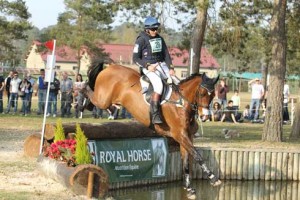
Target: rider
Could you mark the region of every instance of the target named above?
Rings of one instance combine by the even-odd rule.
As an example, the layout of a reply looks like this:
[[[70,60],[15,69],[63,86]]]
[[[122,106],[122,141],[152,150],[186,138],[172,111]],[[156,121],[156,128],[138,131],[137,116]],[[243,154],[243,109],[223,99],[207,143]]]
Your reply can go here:
[[[149,79],[154,89],[151,99],[150,108],[150,112],[152,116],[152,122],[155,124],[159,124],[163,123],[160,114],[160,97],[162,93],[163,89],[162,78],[169,79],[170,81],[170,74],[171,76],[175,75],[174,69],[172,65],[172,61],[165,42],[163,38],[158,34],[158,29],[160,24],[156,18],[152,17],[146,17],[144,24],[144,30],[139,35],[136,40],[133,52],[133,61],[139,66],[141,70]]]

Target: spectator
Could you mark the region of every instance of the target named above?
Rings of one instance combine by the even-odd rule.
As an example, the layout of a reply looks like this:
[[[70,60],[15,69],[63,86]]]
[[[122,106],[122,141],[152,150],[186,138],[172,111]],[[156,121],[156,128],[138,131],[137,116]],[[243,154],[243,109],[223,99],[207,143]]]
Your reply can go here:
[[[35,81],[32,77],[30,73],[27,74],[27,79],[31,84],[31,88],[29,92],[28,103],[28,113],[31,113],[32,97],[33,92],[35,83]]]
[[[110,120],[114,120],[118,119],[119,109],[120,111],[120,106],[116,105],[117,104],[112,104],[107,111],[109,114],[109,115],[108,119]]]
[[[231,100],[228,101],[228,106],[226,108],[224,113],[223,114],[222,119],[221,117],[221,122],[225,122],[224,121],[237,123],[237,120],[235,116],[235,111],[233,107],[233,101]]]
[[[132,117],[130,113],[129,113],[125,107],[122,107],[121,114],[121,118],[123,119],[127,119],[125,118],[131,119]]]
[[[9,104],[10,94],[10,83],[12,79],[14,76],[14,72],[12,71],[10,71],[6,79],[5,80],[5,88],[7,95],[8,101],[7,101]],[[14,102],[10,103],[12,104],[12,107],[14,107]]]
[[[48,117],[52,114],[53,117],[55,118],[57,115],[57,98],[60,86],[60,82],[59,81],[56,77],[56,72],[54,72],[54,77],[53,82],[50,83],[50,87],[49,94],[47,110],[47,117]],[[47,82],[46,84],[48,84]]]
[[[216,90],[216,97],[224,110],[225,106],[226,108],[227,102],[227,94],[229,90],[228,86],[225,84],[225,80],[223,79],[221,79],[220,82],[221,83],[217,85]]]
[[[22,115],[27,116],[29,111],[29,106],[28,108],[29,102],[29,98],[31,87],[32,87],[30,82],[28,81],[26,75],[23,80],[23,81],[20,82],[19,87],[19,94],[21,94],[20,96],[22,99],[22,109],[21,109],[23,113]]]
[[[83,114],[84,106],[83,107],[84,96],[82,92],[81,91],[84,86],[85,82],[82,80],[82,76],[83,75],[79,74],[76,76],[76,80],[74,84],[74,89],[75,107],[75,117],[78,118],[82,118]]]
[[[218,121],[220,121],[222,116],[222,114],[221,105],[217,102],[216,101],[213,105],[212,109],[211,110],[211,118],[213,122]]]
[[[240,98],[238,90],[236,90],[235,89],[234,94],[231,98],[231,99],[233,102],[233,107],[235,110],[235,115],[237,115],[240,107]]]
[[[18,105],[18,97],[19,85],[21,81],[22,80],[18,78],[18,72],[14,72],[13,77],[10,81],[10,95],[9,102],[7,106],[7,109],[5,113],[8,114],[10,111],[10,107],[12,106],[12,102],[14,102],[14,111],[13,115],[16,114]]]
[[[36,95],[38,95],[38,110],[37,114],[39,115],[44,113],[46,99],[47,91],[47,84],[45,82],[45,71],[46,70],[42,69],[40,71],[40,76],[38,77],[37,84],[37,88]]]
[[[4,113],[3,112],[3,93],[5,86],[5,81],[2,75],[0,75],[0,114]]]
[[[202,122],[209,121],[210,119],[210,114],[209,109],[205,108],[202,108],[202,112],[203,114],[201,118]]]
[[[284,97],[283,104],[283,123],[287,123],[289,120],[288,104],[289,100],[290,91],[289,90],[289,85],[288,85],[286,80],[284,80],[284,84],[283,97]]]
[[[95,106],[94,105],[93,111],[93,115],[95,119],[99,119],[98,118],[102,119],[103,115],[103,110]]]
[[[72,94],[73,87],[73,83],[72,80],[69,79],[68,76],[67,72],[63,72],[62,77],[63,75],[63,79],[62,79],[60,84],[61,98],[61,117],[65,117],[66,114],[69,118],[71,114],[71,105],[73,97]]]
[[[264,88],[262,84],[261,84],[259,79],[257,78],[252,80],[247,83],[251,86],[252,90],[251,100],[250,107],[251,114],[255,105],[255,112],[254,116],[251,116],[251,120],[258,120],[260,104],[261,104],[261,100],[263,99],[264,95]]]
[[[251,115],[249,107],[250,109],[250,107],[251,106],[247,105],[246,104],[245,109],[243,112],[243,119],[251,120],[249,119],[251,119]]]

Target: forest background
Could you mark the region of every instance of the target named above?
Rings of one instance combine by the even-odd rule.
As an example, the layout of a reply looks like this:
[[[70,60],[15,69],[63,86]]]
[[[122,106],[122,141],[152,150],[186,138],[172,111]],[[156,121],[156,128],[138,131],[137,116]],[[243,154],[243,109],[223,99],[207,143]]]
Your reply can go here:
[[[142,29],[144,18],[150,14],[159,18],[162,24],[160,32],[164,37],[168,46],[174,46],[184,49],[189,49],[194,25],[197,15],[197,5],[202,1],[185,0],[180,3],[172,0],[162,1],[134,1],[130,0],[116,1],[104,1],[104,3],[96,3],[90,0],[65,0],[66,11],[59,15],[57,24],[40,30],[28,22],[30,15],[26,9],[26,1],[1,1],[0,6],[1,21],[0,26],[1,30],[0,41],[0,65],[13,67],[20,66],[25,66],[25,59],[33,40],[46,41],[56,38],[59,46],[66,44],[76,49],[84,44],[93,49],[97,43],[133,44],[138,34]],[[219,0],[206,1],[208,9],[206,32],[202,46],[207,48],[217,59],[222,71],[237,72],[264,72],[270,63],[271,46],[270,39],[270,23],[272,11],[272,1],[240,0],[223,1]],[[298,75],[300,68],[300,1],[288,0],[286,21],[287,39],[287,75]],[[117,20],[119,25],[115,25]]]

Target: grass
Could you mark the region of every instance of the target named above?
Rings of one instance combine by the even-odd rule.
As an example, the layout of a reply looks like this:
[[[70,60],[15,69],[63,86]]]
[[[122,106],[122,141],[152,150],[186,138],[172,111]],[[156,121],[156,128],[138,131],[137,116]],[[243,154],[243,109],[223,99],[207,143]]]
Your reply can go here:
[[[271,148],[293,148],[300,143],[300,140],[289,140],[289,136],[291,131],[291,125],[284,125],[283,132],[283,142],[279,143],[272,143],[262,142],[263,124],[242,123],[238,124],[215,122],[207,122],[203,123],[203,137],[197,138],[194,141],[196,146],[215,146],[243,148],[260,148],[267,145]],[[28,132],[28,134],[35,133],[40,133],[42,129],[43,119],[43,115],[36,115],[37,105],[37,97],[33,97],[33,109],[34,111],[32,115],[26,117],[18,115],[0,114],[0,137],[1,141],[5,141],[10,140],[16,137],[19,137],[18,132]],[[80,123],[99,123],[108,122],[108,119],[94,119],[91,112],[85,111],[83,119],[69,118],[62,118],[63,123],[77,122]],[[241,137],[229,140],[225,140],[220,131],[224,128],[236,130],[240,132]],[[241,101],[241,109],[250,102],[250,93],[240,93]],[[46,123],[56,123],[58,118],[50,117],[46,119]],[[232,92],[228,94],[228,100],[232,96]],[[6,134],[2,134],[2,130],[6,132]],[[58,112],[60,109],[60,105],[58,105]],[[201,130],[199,127],[199,132],[201,135]],[[6,107],[6,100],[4,103]],[[8,132],[7,130],[12,130]],[[72,111],[74,113],[73,108]]]

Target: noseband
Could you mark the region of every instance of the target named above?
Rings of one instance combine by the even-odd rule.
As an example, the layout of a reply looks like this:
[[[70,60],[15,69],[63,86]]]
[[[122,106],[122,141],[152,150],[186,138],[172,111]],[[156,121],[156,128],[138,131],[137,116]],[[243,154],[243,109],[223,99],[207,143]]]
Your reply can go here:
[[[209,109],[209,104],[204,106],[204,105],[197,102],[201,101],[199,100],[205,96],[205,95],[200,93],[200,88],[204,88],[207,92],[209,96],[211,95],[214,90],[215,89],[210,89],[207,87],[205,87],[205,85],[200,84],[198,88],[197,87],[196,95],[196,99],[195,103],[192,104],[195,110],[196,108],[198,111],[198,107],[201,107]]]

